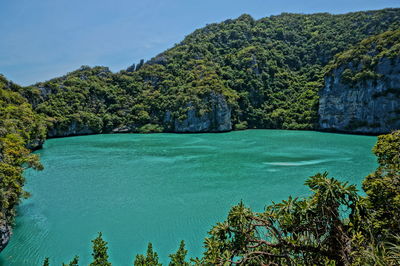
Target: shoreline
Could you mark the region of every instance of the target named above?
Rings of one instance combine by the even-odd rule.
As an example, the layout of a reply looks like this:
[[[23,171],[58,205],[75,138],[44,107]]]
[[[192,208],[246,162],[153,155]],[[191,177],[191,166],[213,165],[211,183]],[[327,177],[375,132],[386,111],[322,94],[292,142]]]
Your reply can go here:
[[[141,133],[139,132],[104,132],[84,134],[75,134],[63,136],[47,137],[46,140],[51,139],[65,138],[72,137],[82,136],[101,135],[107,135],[130,134],[136,134],[140,135],[153,134],[193,134],[222,134],[224,133],[235,132],[253,130],[271,130],[294,131],[308,131],[324,133],[330,133],[348,135],[372,136],[377,136],[390,133],[396,130],[395,128],[390,132],[371,133],[365,132],[366,133],[360,132],[351,132],[338,130],[322,129],[290,129],[268,128],[249,128],[245,129],[236,130],[222,131],[215,131],[193,132],[178,132],[174,131],[156,132]]]

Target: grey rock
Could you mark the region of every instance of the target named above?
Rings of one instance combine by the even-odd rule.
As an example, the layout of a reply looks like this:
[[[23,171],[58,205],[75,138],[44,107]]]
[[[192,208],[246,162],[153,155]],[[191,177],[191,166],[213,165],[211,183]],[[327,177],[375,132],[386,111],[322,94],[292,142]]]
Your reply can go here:
[[[127,133],[136,132],[137,130],[136,126],[134,125],[130,125],[126,126],[123,126],[115,128],[112,131],[112,133]]]
[[[178,120],[174,120],[174,131],[183,133],[186,132],[220,132],[229,131],[232,129],[231,116],[231,109],[228,104],[225,98],[220,94],[212,93],[206,101],[210,106],[211,111],[203,115],[199,116],[196,110],[192,104],[188,105],[189,109],[187,113],[187,118],[182,121]],[[165,119],[170,121],[170,115],[165,114]]]
[[[320,91],[319,110],[319,129],[324,130],[340,131],[352,133],[373,134],[378,134],[387,133],[400,128],[400,57],[394,59],[382,58],[378,63],[375,70],[379,75],[378,80],[366,80],[358,82],[355,86],[351,86],[342,82],[341,77],[346,66],[342,66],[334,70],[333,73],[325,78],[325,87]],[[346,67],[356,70],[351,64]]]
[[[2,221],[1,223],[0,221],[0,251],[2,251],[7,245],[9,241],[12,234],[11,227],[11,226],[7,224],[8,223]]]
[[[171,111],[167,111],[165,114],[163,122],[166,123],[170,123],[172,120],[172,116]]]
[[[148,61],[146,64],[152,65],[154,64],[167,65],[167,59],[164,54],[161,54],[157,56]]]
[[[92,134],[99,133],[92,129],[87,125],[82,125],[78,124],[75,120],[66,128],[62,128],[58,126],[49,129],[47,133],[48,137],[52,138],[53,137],[61,137],[81,135],[87,135]]]
[[[40,92],[40,96],[46,99],[48,99],[48,95],[52,94],[53,92],[51,88],[43,86],[39,86],[38,88]]]
[[[32,140],[26,144],[26,147],[31,150],[34,150],[41,149],[45,141],[44,139],[35,139],[33,140]]]

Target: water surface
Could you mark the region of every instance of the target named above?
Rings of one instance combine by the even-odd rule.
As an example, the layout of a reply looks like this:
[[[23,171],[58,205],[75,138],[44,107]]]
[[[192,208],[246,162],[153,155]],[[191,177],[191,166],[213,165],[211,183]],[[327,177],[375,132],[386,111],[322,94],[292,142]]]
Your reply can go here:
[[[109,244],[110,259],[116,265],[132,265],[135,254],[145,252],[148,240],[152,242],[163,262],[167,262],[168,255],[176,250],[182,238],[186,241],[190,256],[199,256],[202,252],[202,241],[214,223],[224,220],[230,207],[242,200],[255,211],[262,211],[266,204],[292,196],[306,196],[310,193],[303,184],[307,177],[319,172],[328,171],[331,176],[360,185],[363,178],[376,167],[375,157],[370,153],[376,137],[335,134],[301,131],[260,130],[243,131],[217,134],[152,134],[148,135],[132,134],[85,136],[47,140],[43,150],[39,150],[45,170],[40,172],[26,171],[27,189],[33,195],[21,205],[14,234],[8,246],[0,255],[0,265],[23,266],[41,265],[44,257],[49,256],[54,266],[68,261],[78,254],[82,265],[87,265],[90,259],[92,240],[100,230]]]

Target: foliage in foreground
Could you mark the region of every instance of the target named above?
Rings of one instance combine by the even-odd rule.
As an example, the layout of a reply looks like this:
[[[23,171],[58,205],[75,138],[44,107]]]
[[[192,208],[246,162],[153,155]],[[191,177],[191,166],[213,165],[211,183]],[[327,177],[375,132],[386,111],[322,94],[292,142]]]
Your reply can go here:
[[[92,266],[111,266],[111,263],[108,262],[108,256],[107,249],[108,251],[107,242],[103,240],[102,235],[102,233],[99,233],[97,238],[92,241],[93,245],[93,252],[92,254],[93,258],[93,262],[89,265]]]
[[[288,265],[399,265],[400,259],[400,130],[389,134],[380,136],[373,150],[378,159],[379,167],[363,181],[363,187],[367,196],[359,196],[355,186],[328,177],[327,173],[317,174],[309,178],[305,183],[310,189],[312,193],[309,197],[301,199],[292,197],[266,207],[264,212],[254,212],[241,202],[231,209],[226,220],[214,226],[204,242],[205,251],[202,258],[191,259],[191,263],[186,261],[187,250],[183,241],[176,253],[169,256],[171,260],[169,265]],[[100,233],[93,243],[93,266],[109,265],[106,244]],[[133,265],[140,266],[160,266],[158,254],[153,250],[153,245],[149,243],[146,255],[137,254]]]

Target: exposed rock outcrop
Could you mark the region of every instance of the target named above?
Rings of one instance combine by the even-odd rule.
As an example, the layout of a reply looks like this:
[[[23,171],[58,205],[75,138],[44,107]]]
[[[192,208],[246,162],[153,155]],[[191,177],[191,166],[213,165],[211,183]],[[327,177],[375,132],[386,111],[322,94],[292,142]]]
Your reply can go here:
[[[26,147],[31,150],[36,150],[41,149],[45,141],[45,139],[41,139],[37,138],[38,139],[35,139],[27,143]]]
[[[174,122],[174,132],[179,132],[183,133],[190,132],[220,132],[229,131],[232,129],[231,116],[231,109],[228,104],[225,98],[220,94],[212,93],[208,99],[208,103],[211,107],[211,111],[201,115],[198,114],[196,109],[191,105],[189,105],[189,109],[187,113],[187,118],[181,121],[176,119]],[[166,118],[170,116],[167,114]]]
[[[90,134],[101,133],[96,131],[89,126],[85,124],[81,125],[81,124],[75,121],[72,121],[71,124],[66,127],[56,126],[49,129],[48,128],[47,136],[51,138],[58,137],[63,137],[81,135],[88,135]]]
[[[358,72],[360,67],[353,66],[351,62],[332,71],[332,73],[325,78],[325,87],[320,91],[319,120],[319,129],[324,130],[340,131],[352,133],[375,134],[386,133],[400,128],[400,57],[390,59],[384,57],[379,60],[375,67],[374,72],[377,78],[370,78],[359,80],[354,84],[350,84],[344,80],[343,74],[346,69],[351,69]]]
[[[0,222],[0,251],[2,251],[7,245],[10,239],[12,233],[11,228],[8,224],[4,222]]]

